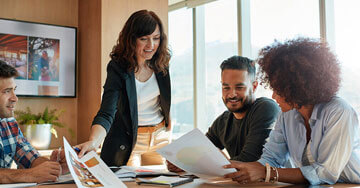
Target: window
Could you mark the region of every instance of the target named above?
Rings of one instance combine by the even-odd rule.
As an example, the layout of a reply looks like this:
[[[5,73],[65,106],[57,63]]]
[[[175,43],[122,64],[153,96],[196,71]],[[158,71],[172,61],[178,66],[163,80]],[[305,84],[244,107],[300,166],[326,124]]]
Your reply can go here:
[[[272,44],[275,40],[282,41],[286,39],[292,39],[299,36],[316,38],[320,38],[319,7],[319,1],[309,0],[274,0],[270,1],[264,0],[251,0],[250,18],[251,28],[251,56],[254,60],[258,57],[258,53],[260,49],[268,45]],[[261,86],[259,86],[256,92],[256,97],[262,96],[271,97],[272,91],[265,89]]]
[[[193,129],[194,127],[193,83],[193,47],[192,24],[192,9],[183,8],[175,11],[169,12],[169,45],[172,52],[172,57],[170,63],[170,73],[172,90],[171,119],[173,127],[173,136],[176,138]]]
[[[360,115],[360,84],[356,84],[360,77],[360,65],[357,61],[357,55],[360,50],[360,23],[355,19],[360,17],[360,12],[356,11],[360,4],[360,0],[349,0],[345,1],[339,0],[324,1],[304,0],[218,0],[203,4],[210,1],[202,1],[197,4],[184,2],[182,6],[188,6],[192,8],[184,8],[169,12],[169,41],[173,51],[170,69],[172,84],[172,118],[174,125],[174,134],[179,136],[196,127],[205,132],[212,123],[226,108],[222,101],[221,86],[221,73],[220,66],[221,62],[230,57],[238,54],[238,36],[241,36],[241,54],[252,59],[256,59],[261,48],[271,44],[276,40],[281,41],[298,37],[320,38],[321,34],[320,11],[324,11],[322,15],[327,16],[321,19],[327,24],[323,31],[326,31],[327,39],[336,51],[342,67],[342,86],[338,94],[350,103]],[[256,97],[265,96],[271,98],[272,91],[259,86],[256,92]],[[238,7],[240,7],[241,19],[238,23]],[[177,8],[173,5],[171,11]],[[324,8],[322,3],[327,3]],[[238,27],[240,21],[242,26]],[[236,5],[241,2],[241,6]]]
[[[214,2],[203,5],[204,6],[205,24],[204,28],[205,40],[205,72],[206,82],[205,86],[206,90],[206,103],[205,108],[207,121],[202,121],[203,124],[198,126],[202,131],[206,132],[216,118],[226,110],[226,108],[222,101],[221,82],[221,72],[220,65],[225,59],[238,54],[237,39],[237,0],[219,0]]]
[[[335,33],[335,47],[338,58],[341,64],[342,72],[342,86],[340,90],[339,95],[343,98],[356,110],[358,115],[360,115],[360,84],[357,83],[360,79],[360,65],[358,61],[359,57],[358,54],[360,51],[360,22],[356,20],[360,17],[360,13],[358,10],[360,6],[360,1],[356,0],[349,0],[345,1],[339,0],[334,0],[334,11]]]

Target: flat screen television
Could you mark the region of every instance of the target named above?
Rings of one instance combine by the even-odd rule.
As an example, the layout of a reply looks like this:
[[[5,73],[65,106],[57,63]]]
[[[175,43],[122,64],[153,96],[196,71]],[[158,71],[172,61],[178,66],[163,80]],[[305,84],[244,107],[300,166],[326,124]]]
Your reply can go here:
[[[24,97],[76,97],[76,64],[77,60],[76,55],[77,29],[73,27],[62,26],[22,21],[5,19],[0,18],[0,60],[4,61],[17,69],[18,75],[15,80],[17,86],[16,95]]]

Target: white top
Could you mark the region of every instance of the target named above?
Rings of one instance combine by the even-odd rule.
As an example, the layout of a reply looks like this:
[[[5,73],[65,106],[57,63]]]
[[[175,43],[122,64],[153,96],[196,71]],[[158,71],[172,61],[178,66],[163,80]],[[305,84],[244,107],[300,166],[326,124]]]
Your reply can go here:
[[[137,94],[138,116],[138,126],[143,126],[156,125],[161,122],[164,118],[165,117],[161,114],[160,99],[160,92],[158,84],[154,72],[147,81],[141,82],[136,79],[135,80]]]

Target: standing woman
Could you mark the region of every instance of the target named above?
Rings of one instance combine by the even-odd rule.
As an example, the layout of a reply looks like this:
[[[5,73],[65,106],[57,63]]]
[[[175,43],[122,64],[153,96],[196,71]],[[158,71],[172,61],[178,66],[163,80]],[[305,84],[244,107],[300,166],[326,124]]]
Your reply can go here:
[[[336,57],[325,43],[305,38],[299,38],[281,43],[277,42],[260,50],[259,64],[262,82],[268,85],[273,91],[273,97],[279,105],[282,111],[268,140],[264,147],[261,159],[256,162],[246,163],[239,163],[234,161],[231,165],[227,165],[226,168],[236,168],[237,172],[229,174],[225,176],[241,183],[263,180],[267,182],[280,182],[315,185],[319,184],[350,183],[360,183],[360,131],[358,118],[354,109],[344,100],[336,96],[340,86],[340,67]],[[290,158],[293,168],[284,168]]]
[[[93,121],[89,141],[79,145],[80,150],[79,157],[88,151],[97,149],[105,138],[101,153],[101,157],[108,166],[132,165],[134,166],[156,164],[163,164],[163,159],[155,150],[168,144],[170,139],[171,131],[171,127],[169,115],[171,95],[169,71],[168,70],[170,55],[167,43],[167,39],[162,22],[154,12],[146,10],[141,10],[132,14],[125,24],[113,49],[110,55],[111,59],[107,67],[107,78],[105,83],[101,106]]]

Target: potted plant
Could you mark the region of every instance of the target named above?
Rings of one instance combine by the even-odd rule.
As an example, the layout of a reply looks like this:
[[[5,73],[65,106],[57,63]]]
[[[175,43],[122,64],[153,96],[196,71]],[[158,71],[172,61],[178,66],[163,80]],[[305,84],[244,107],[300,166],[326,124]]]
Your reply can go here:
[[[62,128],[66,127],[60,122],[59,123],[59,118],[65,110],[59,110],[55,109],[49,110],[47,106],[43,112],[38,114],[32,113],[28,106],[25,111],[19,110],[15,111],[15,116],[19,124],[22,128],[24,134],[32,146],[33,146],[37,149],[48,149],[51,141],[51,133],[57,138],[57,131],[54,127]],[[68,130],[73,138],[74,137],[74,133],[72,129],[68,127]]]

